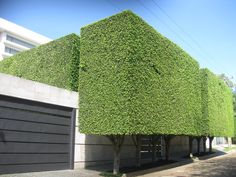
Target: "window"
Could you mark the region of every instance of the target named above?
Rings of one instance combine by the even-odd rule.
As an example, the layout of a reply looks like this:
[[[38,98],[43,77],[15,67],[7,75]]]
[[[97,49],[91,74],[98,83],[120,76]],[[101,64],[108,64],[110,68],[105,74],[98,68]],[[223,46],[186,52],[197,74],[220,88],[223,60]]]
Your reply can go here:
[[[7,35],[6,40],[10,41],[17,44],[30,48],[32,48],[36,46],[34,45],[29,43],[22,40],[21,40],[9,35]]]
[[[14,54],[13,55],[19,52],[21,52],[12,48],[6,47],[5,48],[5,52],[10,54]]]

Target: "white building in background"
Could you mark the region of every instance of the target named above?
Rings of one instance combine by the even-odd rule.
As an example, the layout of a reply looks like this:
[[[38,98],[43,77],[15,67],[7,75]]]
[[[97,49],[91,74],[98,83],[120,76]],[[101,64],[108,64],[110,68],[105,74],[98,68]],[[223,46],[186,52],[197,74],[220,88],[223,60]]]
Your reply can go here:
[[[0,18],[0,60],[2,60],[7,57],[11,56],[21,51],[27,50],[48,42],[52,40],[48,38],[23,27],[15,24],[11,22],[4,19]]]

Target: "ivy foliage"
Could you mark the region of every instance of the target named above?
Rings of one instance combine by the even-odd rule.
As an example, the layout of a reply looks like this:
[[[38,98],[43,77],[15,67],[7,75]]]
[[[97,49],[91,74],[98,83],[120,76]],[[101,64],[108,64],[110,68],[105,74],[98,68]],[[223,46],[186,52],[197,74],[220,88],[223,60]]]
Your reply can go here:
[[[71,34],[40,46],[20,53],[6,59],[0,62],[0,72],[20,77],[31,80],[36,81],[54,86],[71,90],[76,91],[78,90],[78,78],[80,47],[80,41],[79,37],[75,34]]]
[[[201,131],[196,129],[198,120],[202,118],[201,113],[201,101],[200,72],[198,63],[193,59],[178,46],[163,36],[145,22],[139,17],[129,11],[123,12],[87,26],[81,29],[81,56],[79,85],[80,101],[80,132],[88,134],[98,134],[102,135],[117,134],[163,134],[186,135],[198,135]]]
[[[234,128],[233,97],[232,92],[230,88],[224,83],[224,81],[219,78],[214,74],[207,69],[201,69],[202,87],[202,104],[203,104],[202,108],[203,118],[205,119],[208,126],[208,130],[205,135],[212,136],[217,136],[224,137],[222,136],[233,137],[234,135]]]

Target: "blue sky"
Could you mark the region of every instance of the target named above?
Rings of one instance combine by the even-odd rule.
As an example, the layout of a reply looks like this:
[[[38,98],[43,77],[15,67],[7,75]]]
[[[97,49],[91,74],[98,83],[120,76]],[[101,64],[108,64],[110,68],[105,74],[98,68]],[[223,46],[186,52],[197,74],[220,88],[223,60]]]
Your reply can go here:
[[[81,27],[124,10],[130,9],[135,13],[140,16],[158,31],[173,41],[180,46],[194,58],[198,61],[201,67],[207,67],[216,74],[223,73],[233,77],[236,82],[236,1],[232,0],[0,0],[0,17],[1,17],[39,33],[53,39],[55,39],[73,32],[79,34]]]

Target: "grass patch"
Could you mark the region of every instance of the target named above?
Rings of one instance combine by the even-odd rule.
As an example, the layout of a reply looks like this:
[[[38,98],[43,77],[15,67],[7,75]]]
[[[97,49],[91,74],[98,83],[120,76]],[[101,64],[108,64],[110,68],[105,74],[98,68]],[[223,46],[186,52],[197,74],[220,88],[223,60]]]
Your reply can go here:
[[[236,150],[236,146],[232,146],[230,147],[225,147],[224,150],[226,152],[233,150]]]
[[[120,177],[124,174],[120,173],[116,175],[115,175],[111,172],[103,172],[99,174],[100,176],[107,177]]]

